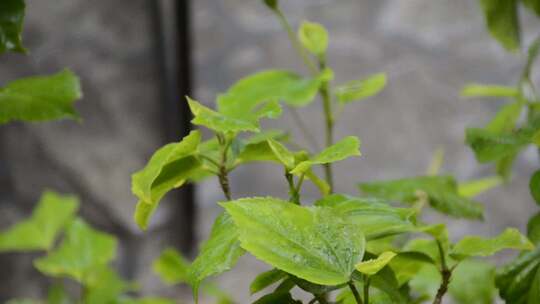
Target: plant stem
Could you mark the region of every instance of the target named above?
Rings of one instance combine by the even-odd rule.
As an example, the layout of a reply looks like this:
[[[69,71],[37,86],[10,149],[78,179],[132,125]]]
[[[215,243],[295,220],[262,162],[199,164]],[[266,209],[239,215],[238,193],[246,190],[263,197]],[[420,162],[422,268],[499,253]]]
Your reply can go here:
[[[328,147],[333,144],[334,122],[333,114],[332,109],[332,103],[328,81],[324,81],[320,87],[319,92],[322,98],[323,106],[325,121],[325,129],[326,135],[325,146]],[[329,163],[324,165],[325,175],[326,180],[330,188],[330,193],[332,193],[334,188],[333,182],[333,178],[332,165]],[[320,57],[319,62],[320,70],[322,71],[327,67],[325,57]]]
[[[441,259],[441,268],[440,273],[441,271],[442,280],[441,284],[438,290],[435,298],[433,302],[433,304],[441,304],[442,300],[448,289],[448,285],[449,285],[452,273],[452,270],[448,268],[445,258],[445,254],[441,244],[438,240],[437,244],[439,252]]]
[[[348,284],[349,287],[355,299],[358,304],[363,304],[363,302],[358,291],[356,287],[352,281],[351,280]]]
[[[370,282],[370,278],[366,275],[365,274],[364,279],[363,293],[364,295],[364,304],[369,304],[369,294]]]
[[[294,184],[294,182],[293,175],[288,172],[286,168],[285,169],[285,177],[288,183],[289,187],[289,201],[298,205],[300,205],[300,197],[299,193],[296,188]]]
[[[227,157],[228,149],[231,141],[227,141],[225,137],[219,134],[218,133],[217,137],[221,147],[221,157],[218,170],[218,177],[221,188],[225,196],[228,201],[232,200],[232,198],[228,176],[227,161]]]

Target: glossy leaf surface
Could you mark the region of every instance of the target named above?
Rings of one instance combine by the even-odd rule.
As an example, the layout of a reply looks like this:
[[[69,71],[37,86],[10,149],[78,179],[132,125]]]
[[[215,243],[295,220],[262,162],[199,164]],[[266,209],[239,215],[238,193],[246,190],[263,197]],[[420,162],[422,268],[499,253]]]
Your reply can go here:
[[[336,212],[330,208],[316,207],[302,207],[288,202],[273,198],[248,198],[222,204],[227,211],[232,217],[239,231],[239,237],[243,248],[265,262],[298,277],[314,283],[325,285],[337,285],[347,282],[354,269],[354,265],[362,259],[365,247],[365,239],[363,234],[357,226],[349,223]]]

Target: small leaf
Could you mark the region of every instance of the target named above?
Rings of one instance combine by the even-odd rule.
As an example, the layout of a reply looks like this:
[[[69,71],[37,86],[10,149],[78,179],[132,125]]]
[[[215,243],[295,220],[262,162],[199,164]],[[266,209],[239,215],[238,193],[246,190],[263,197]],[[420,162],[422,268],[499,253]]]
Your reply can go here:
[[[467,257],[476,256],[486,257],[505,249],[528,250],[534,249],[534,245],[516,229],[512,228],[508,228],[501,234],[494,238],[488,239],[477,236],[467,236],[460,240],[451,250],[451,256],[458,259],[463,259]]]
[[[359,101],[375,95],[382,91],[386,85],[387,78],[385,73],[378,73],[380,74],[375,74],[365,79],[359,80],[354,80],[346,83],[336,88],[336,94],[338,101],[344,104],[354,101]]]
[[[289,170],[293,168],[295,164],[295,161],[294,154],[287,149],[284,145],[279,142],[272,139],[268,139],[268,144],[271,149],[278,160]]]
[[[486,130],[499,134],[501,134],[513,131],[516,127],[517,122],[522,113],[523,107],[523,103],[518,101],[503,106],[496,115],[490,122],[486,127]]]
[[[286,272],[316,284],[329,285],[338,285],[348,281],[354,269],[354,265],[362,259],[365,247],[365,237],[357,226],[347,222],[330,208],[316,207],[302,207],[288,202],[273,198],[247,198],[221,204],[233,218],[238,229],[241,246],[258,258],[269,264]]]
[[[487,26],[492,36],[499,41],[499,43],[508,50],[513,51],[519,49],[520,45],[520,29],[518,15],[518,0],[507,0],[503,1],[497,0],[480,0],[481,6],[484,12]]]
[[[370,275],[370,276],[375,274],[389,263],[396,255],[396,253],[389,251],[381,253],[376,259],[365,260],[355,265],[356,270],[364,274]]]
[[[458,189],[459,195],[471,198],[481,194],[491,189],[500,185],[503,180],[499,177],[493,176],[491,177],[483,178],[469,181],[458,184]]]
[[[196,302],[198,298],[198,291],[200,283],[208,277],[219,274],[232,268],[239,258],[244,252],[238,240],[238,232],[231,217],[227,213],[223,213],[217,217],[213,225],[209,238],[205,241],[201,247],[199,254],[190,267],[189,272],[189,276],[193,291]]]
[[[426,193],[430,205],[435,209],[445,214],[455,217],[463,218],[482,219],[483,208],[481,204],[459,195],[457,184],[454,178],[449,176],[421,176],[419,177],[364,183],[358,186],[363,193],[389,200],[412,204],[418,200],[420,193]]]
[[[114,237],[105,233],[97,231],[93,229],[81,219],[75,219],[70,224],[67,229],[65,238],[59,247],[44,257],[36,259],[34,262],[35,267],[41,272],[50,276],[57,277],[69,277],[85,285],[89,277],[96,268],[104,265],[111,261],[116,254],[117,241]]]
[[[529,219],[527,226],[527,235],[528,237],[534,244],[539,245],[540,243],[540,212],[538,212],[538,213]]]
[[[466,142],[474,151],[476,159],[481,163],[483,163],[502,160],[507,157],[511,157],[517,153],[523,148],[530,143],[530,138],[529,138],[523,134],[516,132],[512,134],[500,134],[484,129],[470,128],[466,130]]]
[[[99,267],[95,267],[83,277],[85,291],[82,302],[86,304],[93,304],[112,303],[116,301],[125,293],[129,291],[134,291],[136,286],[133,284],[125,281],[112,269],[108,266],[103,265]]]
[[[0,89],[0,125],[8,122],[17,120],[34,122],[66,118],[79,118],[73,106],[74,102],[82,97],[79,80],[70,70],[65,70],[56,74],[49,76],[38,76],[20,79],[11,82]]]
[[[148,226],[148,222],[158,205],[160,200],[166,193],[175,188],[182,186],[191,175],[194,172],[199,168],[201,164],[194,156],[199,145],[201,136],[199,131],[192,131],[189,135],[183,138],[181,142],[168,144],[156,151],[144,168],[132,175],[132,191],[139,199],[134,216],[136,222],[141,229],[145,230]]]
[[[321,24],[307,21],[303,21],[299,29],[298,34],[298,38],[303,47],[313,54],[319,56],[323,56],[326,52],[328,45],[328,33],[326,29]]]
[[[260,274],[254,279],[250,285],[250,292],[252,295],[279,281],[289,276],[284,272],[278,269],[271,269],[273,270],[266,271]]]
[[[519,90],[515,87],[496,85],[474,84],[469,84],[462,89],[461,95],[465,97],[499,97],[497,98],[503,97],[514,98],[519,96]],[[508,1],[510,2],[514,0]]]
[[[508,303],[528,304],[527,300],[529,292],[533,287],[532,285],[536,274],[539,268],[540,260],[540,247],[538,247],[533,251],[525,252],[516,258],[510,263],[497,270],[496,285],[499,290],[500,297]]]
[[[331,146],[328,147],[315,156],[306,161],[304,161],[297,165],[290,173],[297,174],[301,174],[305,172],[310,169],[312,165],[317,164],[324,164],[336,162],[347,158],[351,156],[360,156],[361,154],[359,150],[360,146],[360,141],[357,137],[349,136]]]
[[[230,132],[235,133],[245,131],[259,132],[258,126],[256,123],[241,119],[229,117],[208,108],[204,106],[200,103],[187,96],[188,103],[191,111],[194,117],[191,122],[196,125],[204,126],[215,131],[225,133]]]
[[[169,285],[174,285],[176,284],[189,282],[189,278],[188,274],[189,268],[189,262],[176,250],[172,248],[166,248],[161,254],[153,263],[152,266],[153,271],[159,276],[162,281]]]
[[[15,251],[50,250],[53,246],[57,236],[73,218],[78,208],[79,204],[77,198],[70,196],[63,196],[47,190],[42,196],[34,210],[30,218],[19,222],[7,230],[0,233],[0,252]]]
[[[454,270],[452,273],[452,278],[449,285],[449,292],[451,296],[456,302],[456,304],[467,304],[471,303],[480,304],[489,304],[493,303],[496,295],[495,278],[495,266],[488,262],[473,260],[464,260]]]
[[[540,170],[537,170],[532,176],[530,180],[529,187],[532,196],[538,205],[540,205]]]
[[[324,70],[316,78],[305,78],[295,73],[284,70],[268,70],[254,74],[242,79],[233,85],[226,93],[219,96],[217,100],[218,108],[218,112],[228,117],[246,120],[244,119],[256,120],[259,118],[256,114],[258,107],[265,103],[278,101],[283,102],[290,106],[300,107],[308,104],[313,101],[322,83],[331,79],[334,76],[330,70]]]
[[[21,42],[21,32],[22,30],[25,12],[25,5],[24,0],[2,0],[0,3],[0,54],[1,54],[7,51],[11,51],[23,53],[26,52]]]

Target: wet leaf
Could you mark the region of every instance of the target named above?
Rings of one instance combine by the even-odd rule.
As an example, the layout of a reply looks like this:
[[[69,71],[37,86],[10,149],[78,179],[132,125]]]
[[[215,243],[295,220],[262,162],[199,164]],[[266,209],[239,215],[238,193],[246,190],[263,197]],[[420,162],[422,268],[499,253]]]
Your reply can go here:
[[[248,198],[221,204],[232,217],[238,229],[242,247],[258,258],[271,265],[286,272],[311,282],[324,285],[337,285],[347,282],[354,269],[354,265],[361,260],[365,247],[365,239],[360,229],[355,225],[347,222],[337,213],[330,208],[318,207],[302,207],[282,200],[269,198]]]

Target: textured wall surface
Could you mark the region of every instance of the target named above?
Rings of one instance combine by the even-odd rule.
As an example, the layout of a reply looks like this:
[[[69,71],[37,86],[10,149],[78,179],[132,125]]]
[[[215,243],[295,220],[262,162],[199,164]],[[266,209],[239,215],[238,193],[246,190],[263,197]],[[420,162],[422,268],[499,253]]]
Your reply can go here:
[[[44,188],[76,193],[83,199],[83,214],[94,224],[119,234],[123,241],[119,265],[127,277],[141,281],[145,293],[177,294],[177,290],[163,287],[148,270],[149,263],[168,242],[159,224],[147,235],[140,234],[131,221],[135,198],[130,194],[129,175],[141,167],[152,152],[162,144],[159,80],[148,1],[60,0],[51,5],[48,1],[30,1],[25,36],[26,45],[32,52],[30,57],[11,55],[0,57],[0,82],[28,75],[54,72],[68,65],[81,76],[85,97],[78,105],[84,119],[81,124],[66,122],[31,125],[14,124],[0,129],[0,156],[7,165],[9,188],[1,189],[0,228],[5,227],[27,212]],[[491,169],[476,163],[470,150],[463,145],[465,126],[482,125],[494,112],[501,102],[463,100],[459,95],[460,87],[469,82],[512,84],[517,80],[524,58],[506,53],[487,34],[476,2],[468,0],[442,1],[426,0],[298,0],[285,2],[282,8],[295,26],[304,19],[323,23],[330,31],[329,63],[336,72],[335,84],[383,71],[389,74],[388,86],[380,95],[348,107],[336,128],[336,139],[351,134],[361,137],[363,157],[342,162],[336,166],[337,191],[355,194],[357,182],[375,179],[404,177],[423,173],[435,149],[442,148],[447,152],[444,171],[464,180],[489,175]],[[194,38],[195,98],[212,105],[215,96],[241,77],[265,68],[285,68],[306,72],[276,20],[259,1],[233,0],[195,0],[193,4]],[[482,224],[449,220],[454,237],[473,231],[479,234],[495,234],[505,226],[524,228],[524,218],[533,208],[527,189],[527,179],[537,161],[536,155],[531,150],[518,160],[514,182],[481,196],[489,221]],[[251,165],[233,172],[231,183],[234,196],[263,195],[284,196],[286,190],[280,167],[268,165]],[[42,293],[42,278],[30,268],[31,256],[0,255],[0,296],[35,295]],[[248,303],[248,285],[257,271],[268,268],[247,255],[240,260],[238,268],[217,279],[222,286],[232,291],[240,303]],[[221,210],[215,203],[223,198],[215,180],[208,180],[199,187],[198,196],[200,206],[198,236],[201,241],[207,237],[214,216]],[[314,134],[323,134],[319,100],[300,113]],[[265,126],[286,126],[301,143],[306,143],[286,112],[279,122],[267,122]],[[159,209],[157,224],[167,218],[167,202]],[[538,28],[539,24],[526,15],[526,28]],[[315,200],[317,193],[310,188],[303,197]],[[525,32],[524,41],[530,41],[533,33]],[[189,302],[189,293],[180,290]],[[23,281],[25,289],[17,288]]]

